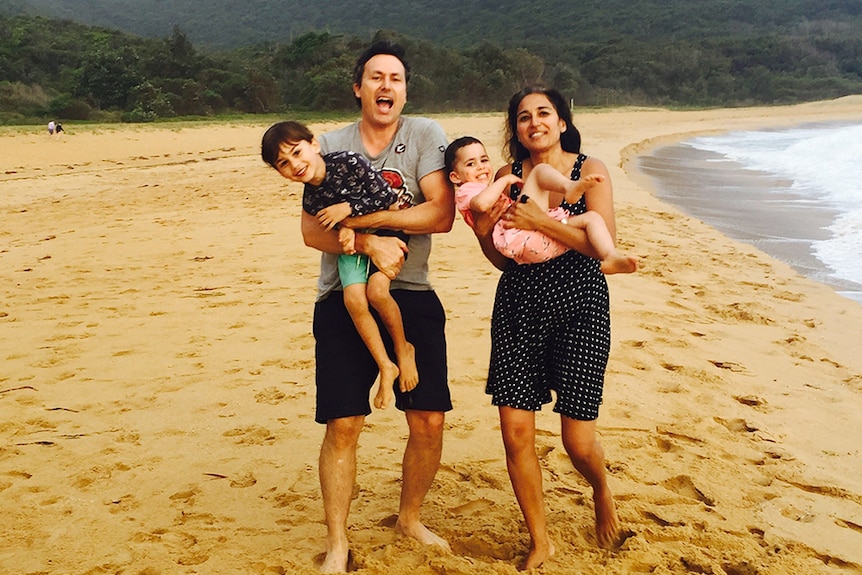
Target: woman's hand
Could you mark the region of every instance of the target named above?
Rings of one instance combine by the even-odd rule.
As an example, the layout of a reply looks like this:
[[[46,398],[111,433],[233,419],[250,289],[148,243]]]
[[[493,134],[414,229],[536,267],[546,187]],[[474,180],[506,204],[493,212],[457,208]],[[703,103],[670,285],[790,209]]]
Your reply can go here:
[[[493,206],[485,212],[481,212],[473,211],[474,223],[474,232],[476,236],[480,238],[489,236],[492,232],[495,226],[500,219],[507,211],[510,203],[508,199],[501,195],[497,199]]]
[[[503,217],[503,226],[507,229],[516,228],[524,230],[542,230],[551,219],[546,212],[534,201],[522,195],[518,199],[509,209]]]

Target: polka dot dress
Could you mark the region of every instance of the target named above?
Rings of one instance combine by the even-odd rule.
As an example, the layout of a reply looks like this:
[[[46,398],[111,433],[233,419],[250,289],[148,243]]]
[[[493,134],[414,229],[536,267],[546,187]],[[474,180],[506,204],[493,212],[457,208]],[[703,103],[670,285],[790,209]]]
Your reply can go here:
[[[536,411],[552,400],[551,389],[558,395],[554,411],[576,420],[596,420],[602,397],[603,381],[610,348],[610,324],[608,288],[598,260],[571,250],[562,255],[541,264],[509,264],[499,280],[493,312],[491,330],[492,350],[486,393],[490,394],[494,405]],[[562,204],[571,214],[581,214],[587,210],[583,195],[576,204]],[[580,154],[572,171],[571,179],[578,181],[585,156]],[[516,161],[511,171],[521,177],[522,164]]]

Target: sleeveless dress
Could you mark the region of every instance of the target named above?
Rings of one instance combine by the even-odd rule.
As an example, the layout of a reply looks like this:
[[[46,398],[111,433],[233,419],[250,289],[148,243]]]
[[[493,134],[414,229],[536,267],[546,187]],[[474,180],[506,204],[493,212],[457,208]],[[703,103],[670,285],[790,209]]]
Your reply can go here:
[[[597,419],[610,347],[610,321],[608,288],[598,260],[570,250],[544,263],[520,265],[513,261],[508,264],[498,283],[491,324],[491,356],[486,393],[492,396],[492,404],[533,411],[552,401],[551,390],[556,392],[557,400],[553,410],[573,419],[589,421]],[[563,207],[573,215],[587,212],[585,196],[574,204],[563,203]],[[580,153],[571,173],[571,180],[578,180],[586,156]],[[511,172],[520,177],[523,171],[521,162],[514,162]]]

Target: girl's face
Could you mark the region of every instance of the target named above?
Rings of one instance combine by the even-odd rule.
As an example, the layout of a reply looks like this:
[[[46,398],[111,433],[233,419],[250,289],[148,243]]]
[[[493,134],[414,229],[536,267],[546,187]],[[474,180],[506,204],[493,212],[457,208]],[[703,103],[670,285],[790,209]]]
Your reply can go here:
[[[476,182],[489,183],[491,176],[491,164],[484,145],[480,143],[473,143],[462,147],[456,153],[456,159],[449,179],[454,183],[459,185],[468,182]]]
[[[303,140],[296,142],[286,142],[281,145],[275,167],[282,176],[292,181],[317,185],[323,181],[326,171],[325,163],[320,153],[319,143],[315,139],[311,141]]]
[[[560,117],[551,101],[543,93],[533,93],[524,97],[518,106],[516,118],[516,134],[521,144],[532,153],[546,150],[560,145],[560,136],[566,129],[565,123]]]

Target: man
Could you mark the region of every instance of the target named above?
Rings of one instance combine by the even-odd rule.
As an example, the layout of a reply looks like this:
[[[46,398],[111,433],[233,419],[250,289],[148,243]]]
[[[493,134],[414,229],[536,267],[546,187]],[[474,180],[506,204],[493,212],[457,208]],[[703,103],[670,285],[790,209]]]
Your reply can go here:
[[[409,433],[402,464],[402,486],[396,530],[423,543],[449,548],[448,543],[420,523],[420,508],[440,464],[444,413],[452,408],[448,389],[443,307],[427,280],[431,234],[450,231],[455,213],[453,194],[443,170],[443,155],[447,142],[441,127],[430,119],[401,117],[406,100],[409,69],[400,46],[378,41],[359,56],[354,71],[354,94],[362,116],[357,123],[320,137],[322,151],[351,150],[365,155],[402,197],[408,198],[413,207],[396,211],[382,211],[345,220],[343,224],[355,229],[380,228],[402,230],[411,235],[409,248],[398,238],[356,232],[355,251],[368,255],[376,267],[392,279],[392,294],[400,307],[408,340],[415,346],[419,383],[414,390],[402,394],[396,385],[396,407],[405,412]],[[317,422],[327,424],[318,466],[327,528],[327,550],[321,573],[346,572],[348,559],[347,520],[356,473],[356,452],[365,417],[370,413],[369,392],[379,371],[344,308],[336,261],[342,249],[335,231],[326,231],[312,215],[302,213],[302,230],[305,244],[323,251],[313,323],[316,345]]]

